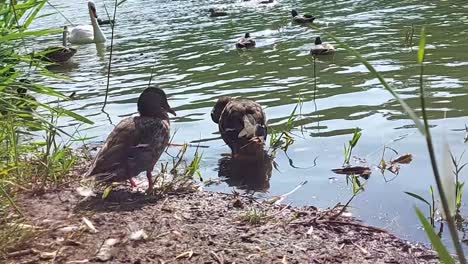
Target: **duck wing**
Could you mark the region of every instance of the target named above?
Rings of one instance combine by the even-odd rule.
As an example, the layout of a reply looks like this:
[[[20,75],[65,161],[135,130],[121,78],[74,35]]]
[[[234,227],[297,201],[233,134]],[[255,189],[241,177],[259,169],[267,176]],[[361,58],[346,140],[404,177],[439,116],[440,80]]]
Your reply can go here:
[[[99,181],[123,181],[131,178],[137,175],[142,171],[151,170],[167,146],[169,139],[169,121],[155,118],[135,117],[129,117],[122,120],[114,129],[108,137],[105,143],[97,155],[93,164],[87,174],[88,177],[94,176]]]

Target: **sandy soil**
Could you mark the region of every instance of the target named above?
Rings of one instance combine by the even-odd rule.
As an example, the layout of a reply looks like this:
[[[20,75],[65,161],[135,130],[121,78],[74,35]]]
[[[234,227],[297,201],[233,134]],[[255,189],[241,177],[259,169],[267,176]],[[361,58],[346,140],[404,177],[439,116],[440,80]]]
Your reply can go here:
[[[298,208],[258,201],[235,194],[226,194],[201,191],[187,193],[169,194],[159,197],[133,192],[126,188],[114,191],[104,200],[99,197],[84,199],[76,194],[73,187],[36,196],[25,194],[19,197],[19,203],[25,213],[29,223],[37,230],[33,238],[10,254],[4,263],[93,263],[106,261],[110,263],[331,263],[439,263],[434,252],[423,246],[410,243],[398,238],[382,229],[367,226],[353,218],[341,216],[333,218],[335,212],[309,207]]]

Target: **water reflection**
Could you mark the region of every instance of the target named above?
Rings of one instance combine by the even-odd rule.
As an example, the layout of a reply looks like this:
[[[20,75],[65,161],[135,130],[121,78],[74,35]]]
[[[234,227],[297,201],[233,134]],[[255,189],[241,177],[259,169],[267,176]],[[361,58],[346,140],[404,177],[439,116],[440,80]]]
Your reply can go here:
[[[273,160],[265,151],[264,154],[260,159],[234,159],[229,155],[225,155],[219,160],[218,165],[219,163],[218,177],[225,178],[225,182],[230,186],[234,186],[246,191],[263,192],[268,191],[270,184],[269,180],[271,179],[273,164]]]

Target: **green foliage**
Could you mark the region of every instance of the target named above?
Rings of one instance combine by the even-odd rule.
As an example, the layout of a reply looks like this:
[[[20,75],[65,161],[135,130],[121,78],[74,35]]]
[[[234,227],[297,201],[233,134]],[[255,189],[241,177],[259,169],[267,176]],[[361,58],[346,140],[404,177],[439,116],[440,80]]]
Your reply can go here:
[[[29,230],[5,223],[21,223],[22,213],[15,203],[15,195],[19,190],[35,191],[59,185],[67,179],[68,173],[73,166],[77,158],[71,149],[74,134],[70,135],[58,127],[58,120],[63,117],[68,117],[81,122],[92,124],[90,120],[71,111],[36,100],[36,96],[40,94],[43,98],[64,100],[66,97],[52,88],[34,82],[30,77],[38,74],[48,78],[57,76],[46,70],[42,61],[38,60],[33,54],[24,54],[19,51],[34,50],[26,45],[26,39],[57,32],[62,32],[62,29],[46,29],[28,30],[47,0],[17,0],[0,2],[0,218],[0,255],[14,249],[33,234]],[[62,135],[67,135],[67,140],[62,140]],[[37,138],[43,135],[43,141]]]
[[[436,212],[433,188],[431,184],[429,191],[431,195],[432,201],[430,202],[425,199],[421,196],[415,193],[409,192],[403,192],[410,196],[428,205],[429,215],[430,223],[432,227],[435,227],[435,216]]]
[[[436,234],[432,227],[427,220],[421,211],[417,208],[415,208],[415,211],[430,241],[436,251],[437,251],[440,261],[445,264],[453,264],[455,263],[453,259],[450,255],[438,236]]]
[[[345,145],[344,148],[344,165],[349,164],[352,155],[352,151],[357,144],[362,134],[358,128],[356,128],[353,133],[353,136],[351,140],[349,140],[348,145]]]
[[[253,225],[259,225],[263,223],[268,219],[268,215],[263,210],[259,210],[254,208],[250,209],[249,209],[241,216],[241,220]]]

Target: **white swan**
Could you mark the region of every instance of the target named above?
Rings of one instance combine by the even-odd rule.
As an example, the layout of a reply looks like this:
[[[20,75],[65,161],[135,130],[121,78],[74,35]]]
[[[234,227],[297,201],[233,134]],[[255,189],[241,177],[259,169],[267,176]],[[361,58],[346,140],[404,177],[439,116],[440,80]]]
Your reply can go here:
[[[93,1],[88,1],[88,8],[91,21],[91,25],[80,25],[75,27],[70,31],[69,38],[69,42],[73,44],[79,44],[100,43],[106,43],[106,38],[101,30],[97,21],[97,16],[96,9],[95,5]]]

